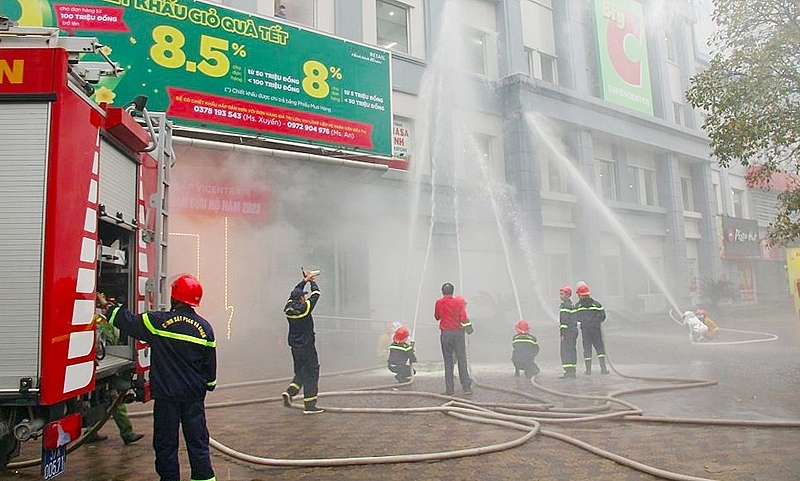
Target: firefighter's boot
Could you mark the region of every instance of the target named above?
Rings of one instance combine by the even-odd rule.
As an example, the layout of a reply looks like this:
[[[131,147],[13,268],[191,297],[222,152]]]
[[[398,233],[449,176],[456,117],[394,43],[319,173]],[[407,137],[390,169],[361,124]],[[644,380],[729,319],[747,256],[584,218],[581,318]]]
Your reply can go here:
[[[604,357],[600,357],[599,360],[601,370],[601,374],[609,374],[609,372],[606,366],[606,360]]]
[[[314,414],[318,414],[324,412],[324,410],[316,406],[316,399],[312,401],[306,401],[304,404],[304,409],[303,414],[308,415]]]
[[[558,378],[563,379],[575,379],[576,377],[576,369],[574,368],[566,368],[564,373]]]
[[[586,360],[585,363],[585,374],[587,375],[591,375],[592,367],[592,361],[590,360]]]
[[[299,388],[296,383],[292,382],[289,386],[286,391],[282,393],[283,403],[284,407],[292,407],[292,398],[299,393]]]

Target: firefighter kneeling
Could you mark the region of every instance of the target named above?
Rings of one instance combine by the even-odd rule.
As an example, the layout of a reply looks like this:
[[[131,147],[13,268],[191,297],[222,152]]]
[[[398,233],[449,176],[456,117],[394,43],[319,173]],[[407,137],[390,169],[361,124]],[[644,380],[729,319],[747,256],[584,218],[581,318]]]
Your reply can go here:
[[[389,348],[388,369],[392,372],[396,374],[395,377],[399,383],[408,382],[415,371],[412,368],[412,364],[418,362],[415,355],[413,343],[408,343],[409,333],[407,327],[400,327],[394,332],[393,341]]]

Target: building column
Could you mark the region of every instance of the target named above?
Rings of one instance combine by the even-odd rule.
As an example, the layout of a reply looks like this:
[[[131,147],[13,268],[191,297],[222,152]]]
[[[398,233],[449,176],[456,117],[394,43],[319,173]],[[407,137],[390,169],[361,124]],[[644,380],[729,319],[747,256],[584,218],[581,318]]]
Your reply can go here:
[[[589,69],[585,52],[589,43],[586,38],[586,22],[590,21],[592,15],[586,10],[592,8],[589,2],[582,2],[557,0],[553,2],[553,16],[556,39],[556,47],[559,84],[582,94],[597,95],[590,83],[588,75]]]
[[[526,239],[530,239],[532,251],[536,257],[535,262],[544,272],[541,190],[541,159],[537,157],[532,138],[524,113],[517,111],[505,117],[503,127],[506,182],[513,187],[516,203],[519,207],[521,215],[521,226],[524,231]]]
[[[694,164],[691,169],[692,177],[695,182],[694,186],[695,202],[696,206],[703,215],[699,225],[701,238],[698,244],[698,268],[700,278],[709,277],[716,279],[720,277],[721,271],[721,261],[719,247],[718,215],[712,181],[710,163]]]
[[[496,11],[496,23],[498,27],[501,54],[500,59],[500,78],[519,73],[528,73],[527,64],[524,47],[522,17],[522,11],[520,0],[502,0],[498,5]]]
[[[575,281],[581,280],[585,281],[590,285],[601,285],[603,278],[603,271],[601,255],[601,241],[599,217],[596,213],[596,208],[589,203],[596,202],[595,198],[581,189],[577,189],[578,201],[576,205],[575,221],[576,227],[571,240],[573,256],[573,272],[576,277]],[[596,175],[593,140],[590,130],[576,130],[569,135],[568,142],[572,150],[575,154],[578,167],[590,186],[594,186]]]
[[[674,154],[664,154],[659,158],[657,175],[659,187],[659,196],[661,204],[667,211],[665,222],[666,230],[666,237],[664,247],[665,284],[672,289],[670,293],[678,304],[677,308],[683,309],[683,306],[691,306],[691,300],[689,294],[689,274],[687,266],[684,209],[680,176],[679,162]]]

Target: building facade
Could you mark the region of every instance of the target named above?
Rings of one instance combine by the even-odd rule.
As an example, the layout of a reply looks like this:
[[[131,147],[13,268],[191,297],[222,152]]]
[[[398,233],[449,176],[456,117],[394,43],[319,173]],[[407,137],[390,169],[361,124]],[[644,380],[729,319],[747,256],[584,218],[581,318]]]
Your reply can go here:
[[[181,132],[176,182],[207,192],[210,177],[257,198],[259,216],[187,208],[177,211],[171,243],[183,253],[172,257],[171,271],[198,271],[209,277],[217,304],[229,312],[255,298],[279,306],[303,261],[322,268],[321,284],[329,300],[319,304],[331,342],[365,342],[354,332],[382,332],[384,324],[398,321],[434,333],[431,308],[441,283],[450,281],[469,299],[473,317],[497,324],[498,334],[522,317],[550,322],[559,285],[585,280],[608,309],[638,313],[689,309],[706,301],[700,296],[704,280],[729,280],[746,303],[786,293],[782,258],[759,248],[774,207],[774,196],[749,190],[743,168],[720,169],[710,157],[708,141],[701,128],[704,113],[693,110],[684,97],[691,77],[709,63],[710,0],[573,0],[224,0],[225,6],[266,16],[285,11],[285,21],[391,51],[394,160],[357,154],[193,131]],[[256,307],[240,308],[228,328],[251,328],[261,322]],[[283,328],[278,311],[268,325],[280,333]]]

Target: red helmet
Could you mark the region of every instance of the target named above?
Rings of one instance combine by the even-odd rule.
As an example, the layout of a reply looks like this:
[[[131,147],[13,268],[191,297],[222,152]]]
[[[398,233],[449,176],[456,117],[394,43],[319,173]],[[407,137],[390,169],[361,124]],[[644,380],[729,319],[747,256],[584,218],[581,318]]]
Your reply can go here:
[[[408,340],[409,334],[408,328],[400,326],[395,332],[393,338],[393,342],[400,344],[404,343]]]
[[[563,292],[567,294],[567,295],[571,297],[572,294],[572,290],[570,286],[568,285],[563,285],[559,288],[559,292]]]
[[[171,288],[171,297],[186,304],[194,307],[198,306],[203,294],[203,290],[199,281],[193,276],[188,274],[184,274],[175,279],[172,283]]]
[[[584,284],[581,285],[577,287],[577,294],[580,296],[587,296],[591,295],[591,292],[589,286],[584,283]]]
[[[529,332],[529,326],[528,322],[524,320],[519,320],[521,321],[518,321],[515,327],[517,333],[522,334],[528,334]]]

